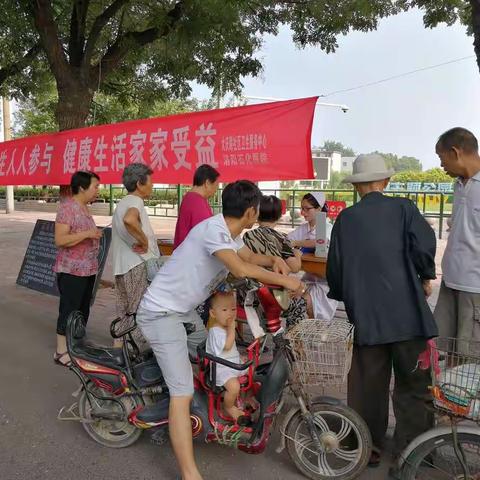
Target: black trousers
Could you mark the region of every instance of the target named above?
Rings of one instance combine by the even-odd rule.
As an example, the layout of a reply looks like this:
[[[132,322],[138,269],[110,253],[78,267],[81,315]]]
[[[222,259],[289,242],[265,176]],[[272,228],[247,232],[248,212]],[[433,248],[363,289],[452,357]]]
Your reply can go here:
[[[431,376],[430,371],[417,368],[418,355],[426,349],[426,339],[415,339],[409,341],[373,346],[354,346],[352,365],[348,380],[348,404],[366,421],[371,433],[374,447],[382,449],[389,419],[389,391],[392,369],[394,373],[393,408],[396,421],[394,440],[394,454],[398,454],[417,436],[433,426],[433,414],[426,408],[425,401],[430,396],[428,388],[431,384]]]
[[[85,277],[77,276],[65,273],[57,273],[57,279],[58,287],[60,294],[59,315],[57,323],[57,334],[65,336],[67,320],[71,312],[78,310],[82,312],[86,322],[88,319],[90,311],[90,306],[96,275]]]

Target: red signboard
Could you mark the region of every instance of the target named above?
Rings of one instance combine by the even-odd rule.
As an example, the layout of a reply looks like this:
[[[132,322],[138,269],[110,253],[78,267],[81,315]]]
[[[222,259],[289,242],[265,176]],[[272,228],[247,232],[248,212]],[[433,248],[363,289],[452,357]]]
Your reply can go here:
[[[326,201],[328,210],[327,216],[332,219],[336,219],[342,210],[346,208],[346,202],[344,201]]]
[[[69,184],[72,173],[78,170],[91,170],[99,175],[102,183],[121,183],[122,170],[130,163],[141,162],[150,165],[154,172],[153,179],[155,183],[178,184],[190,184],[196,167],[202,164],[209,164],[220,170],[222,183],[244,178],[254,181],[268,180],[311,179],[313,175],[310,144],[311,131],[316,97],[303,99],[199,112],[92,127],[24,138],[0,143],[0,185],[56,185]]]

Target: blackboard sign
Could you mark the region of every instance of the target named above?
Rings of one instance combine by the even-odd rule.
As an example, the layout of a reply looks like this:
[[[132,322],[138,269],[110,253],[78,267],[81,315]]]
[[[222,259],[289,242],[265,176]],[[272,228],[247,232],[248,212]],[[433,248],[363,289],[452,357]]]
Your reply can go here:
[[[59,296],[55,272],[52,270],[55,263],[57,249],[54,242],[54,232],[55,224],[53,221],[41,220],[37,220],[17,279],[17,284],[35,290],[55,296]],[[99,271],[97,276],[92,298],[92,304],[104,269],[111,241],[111,228],[104,228],[102,237],[100,243],[98,259],[99,263]]]

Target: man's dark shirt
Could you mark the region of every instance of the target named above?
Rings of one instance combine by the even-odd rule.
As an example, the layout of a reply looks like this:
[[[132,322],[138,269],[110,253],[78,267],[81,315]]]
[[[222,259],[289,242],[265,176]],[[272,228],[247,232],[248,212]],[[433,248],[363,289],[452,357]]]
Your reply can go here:
[[[330,289],[328,297],[344,302],[349,319],[355,326],[355,343],[359,345],[376,345],[404,341],[419,337],[430,338],[437,335],[437,327],[423,291],[422,280],[435,279],[435,263],[436,241],[434,232],[413,203],[409,199],[388,197],[378,192],[372,192],[363,197],[360,202],[342,212],[337,219],[333,228],[327,263],[327,278]]]

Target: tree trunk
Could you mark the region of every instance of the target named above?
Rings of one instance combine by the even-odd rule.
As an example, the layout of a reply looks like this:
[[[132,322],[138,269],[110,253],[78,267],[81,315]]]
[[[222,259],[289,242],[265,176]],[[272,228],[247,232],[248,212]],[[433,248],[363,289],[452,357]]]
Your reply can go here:
[[[85,125],[93,98],[93,92],[87,88],[86,88],[76,84],[58,89],[59,98],[55,113],[56,118],[60,131],[85,127]]]
[[[477,65],[480,71],[480,0],[470,0],[470,2],[472,13],[471,24],[474,37],[474,41],[473,43],[477,61]]]
[[[88,116],[93,97],[94,92],[89,89],[76,84],[71,84],[61,87],[57,84],[59,97],[55,112],[56,119],[60,130],[61,131],[84,127]],[[70,185],[60,185],[60,191],[59,193],[60,199],[71,196],[71,190]]]

